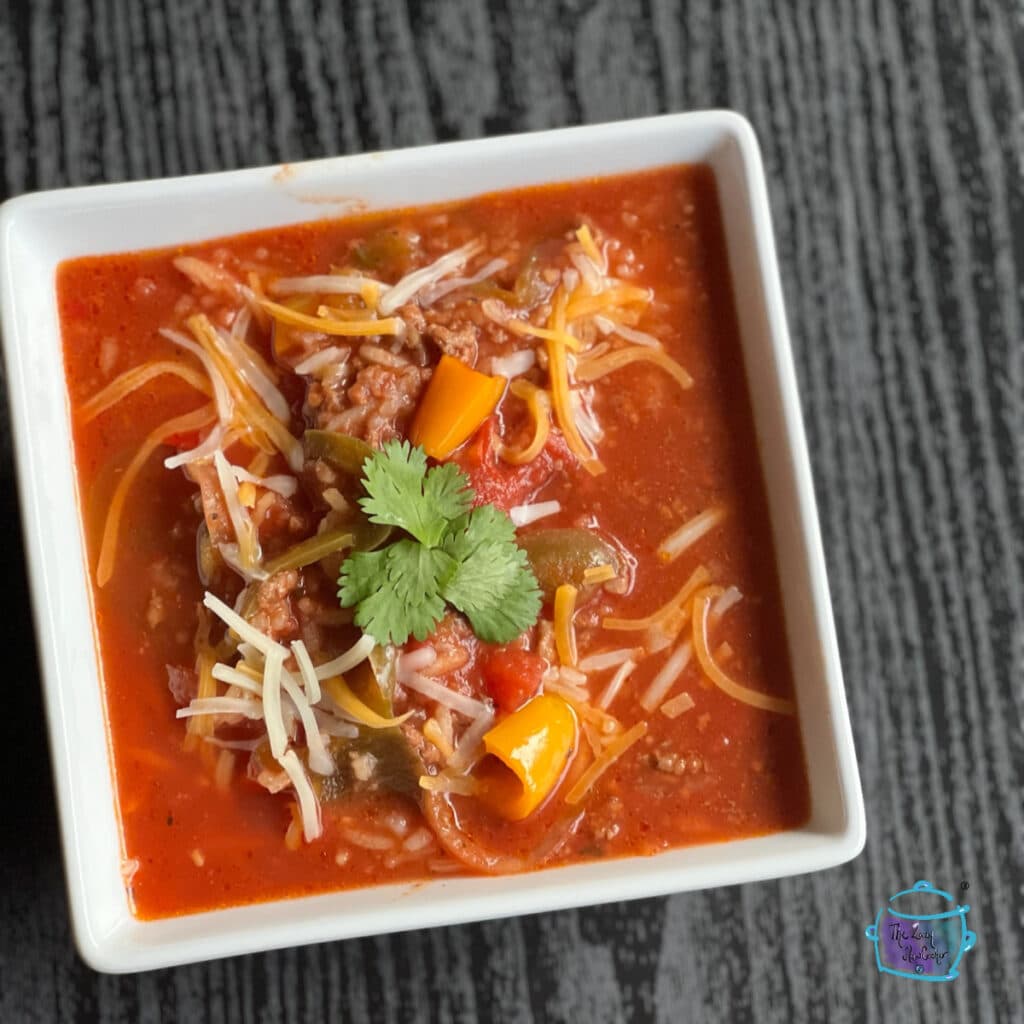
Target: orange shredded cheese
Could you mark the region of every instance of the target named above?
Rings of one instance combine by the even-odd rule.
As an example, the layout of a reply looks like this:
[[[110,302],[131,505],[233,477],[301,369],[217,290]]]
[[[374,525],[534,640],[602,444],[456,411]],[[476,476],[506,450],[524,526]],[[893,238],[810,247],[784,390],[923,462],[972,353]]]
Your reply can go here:
[[[111,499],[104,527],[96,573],[97,586],[102,587],[110,580],[114,568],[120,524],[127,495],[135,479],[154,451],[162,445],[167,438],[175,434],[197,430],[212,423],[217,417],[215,406],[211,403],[196,410],[171,419],[160,425],[147,436],[122,475]]]
[[[588,225],[585,224],[576,230],[575,234],[585,255],[593,262],[598,269],[603,271],[604,261]]]
[[[649,362],[661,368],[671,375],[684,390],[689,389],[693,383],[692,377],[678,362],[670,357],[662,350],[640,345],[634,345],[629,347],[615,350],[599,357],[581,361],[576,368],[576,380],[583,382],[591,382],[634,362]]]
[[[753,690],[738,683],[725,673],[716,662],[709,649],[707,639],[707,622],[711,601],[725,592],[722,587],[710,586],[702,588],[694,597],[693,626],[693,645],[699,664],[709,680],[734,699],[760,709],[781,714],[795,714],[795,707],[792,702]]]
[[[442,731],[437,721],[433,718],[429,718],[424,725],[423,730],[423,736],[434,745],[446,760],[450,760],[454,753],[454,748]]]
[[[237,369],[223,353],[217,343],[215,331],[207,316],[200,314],[189,318],[186,324],[223,379],[237,407],[237,411],[254,442],[260,447],[267,445],[283,454],[294,470],[302,467],[302,449],[285,424],[268,410],[262,401],[242,378]]]
[[[589,585],[593,585],[598,584],[612,580],[616,578],[616,572],[612,564],[604,564],[590,567],[584,570],[583,577],[584,584]]]
[[[579,803],[603,774],[637,742],[647,733],[647,722],[641,721],[621,735],[611,740],[579,779],[566,796],[566,803],[574,805]]]
[[[526,337],[535,337],[543,340],[556,342],[575,352],[581,350],[581,341],[564,329],[556,329],[541,327],[525,321],[509,318],[502,325],[511,332]]]
[[[314,317],[270,300],[264,299],[260,304],[276,320],[283,323],[334,336],[361,336],[396,335],[401,333],[404,326],[402,320],[396,317],[350,321],[344,321],[326,317]]]
[[[534,420],[534,435],[529,445],[518,451],[509,448],[503,445],[499,449],[501,457],[511,464],[521,465],[530,462],[540,454],[550,435],[550,418],[551,404],[547,392],[526,381],[516,379],[511,383],[510,389],[513,394],[524,400]]]
[[[570,322],[585,316],[593,315],[614,307],[650,303],[651,293],[649,289],[631,285],[618,285],[593,295],[575,293],[566,310],[566,318]]]
[[[575,667],[577,660],[577,647],[573,619],[578,590],[570,584],[561,584],[556,591],[554,601],[554,631],[556,648],[561,664]]]
[[[604,472],[604,467],[592,452],[580,434],[574,415],[569,386],[567,357],[565,348],[558,340],[547,339],[546,346],[552,401],[558,422],[569,447],[580,459],[585,469],[595,476]],[[559,285],[554,297],[552,312],[549,322],[555,334],[564,333],[567,297],[563,286]]]
[[[680,611],[689,599],[699,588],[710,580],[710,573],[702,564],[691,575],[676,594],[659,609],[647,616],[639,619],[629,619],[613,617],[606,617],[602,623],[604,629],[627,631],[642,631],[662,624]]]
[[[104,412],[129,394],[161,375],[169,374],[176,376],[208,397],[212,395],[211,385],[205,376],[190,366],[169,360],[161,360],[147,363],[129,370],[119,376],[90,399],[81,408],[86,423]]]

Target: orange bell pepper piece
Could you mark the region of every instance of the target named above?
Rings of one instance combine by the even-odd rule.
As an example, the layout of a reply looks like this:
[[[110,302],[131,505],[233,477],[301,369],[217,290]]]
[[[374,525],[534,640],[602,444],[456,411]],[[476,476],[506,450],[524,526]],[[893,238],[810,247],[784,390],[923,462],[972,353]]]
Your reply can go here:
[[[495,409],[504,392],[507,382],[504,378],[491,376],[475,371],[456,358],[446,354],[441,357],[417,411],[410,433],[411,443],[421,446],[429,456],[439,460],[445,459],[474,434]]]
[[[488,731],[483,740],[487,755],[477,769],[480,798],[497,813],[513,822],[525,818],[544,802],[560,781],[577,741],[577,720],[574,712],[565,700],[553,694],[540,694]]]

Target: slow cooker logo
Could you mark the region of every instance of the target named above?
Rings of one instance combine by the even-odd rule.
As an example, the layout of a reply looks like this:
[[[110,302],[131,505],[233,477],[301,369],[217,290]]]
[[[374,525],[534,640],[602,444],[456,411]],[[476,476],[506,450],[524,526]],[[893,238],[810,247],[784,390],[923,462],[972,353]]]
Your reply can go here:
[[[878,912],[874,923],[867,927],[865,934],[874,944],[878,971],[916,980],[936,982],[952,980],[958,976],[958,966],[963,955],[975,945],[978,936],[966,928],[967,905],[956,905],[950,893],[938,889],[922,879],[911,888],[897,893]]]

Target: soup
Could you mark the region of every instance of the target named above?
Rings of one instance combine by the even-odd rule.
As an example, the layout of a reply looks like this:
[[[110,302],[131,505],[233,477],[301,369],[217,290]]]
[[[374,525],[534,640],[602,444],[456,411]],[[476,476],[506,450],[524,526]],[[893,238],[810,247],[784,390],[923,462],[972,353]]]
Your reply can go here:
[[[797,828],[808,816],[808,794],[770,528],[742,363],[714,179],[704,166],[683,167],[484,196],[455,204],[298,225],[167,250],[78,259],[60,267],[58,289],[80,498],[130,905],[146,919],[320,892],[463,873],[506,873]]]

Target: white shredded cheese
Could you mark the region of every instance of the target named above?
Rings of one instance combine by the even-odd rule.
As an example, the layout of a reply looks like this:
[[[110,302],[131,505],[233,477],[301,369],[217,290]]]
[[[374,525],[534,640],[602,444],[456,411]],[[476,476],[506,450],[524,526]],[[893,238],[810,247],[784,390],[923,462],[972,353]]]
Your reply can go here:
[[[452,690],[428,677],[417,673],[410,673],[401,679],[403,685],[469,718],[476,719],[488,713],[489,708],[482,702]]]
[[[523,527],[544,518],[558,513],[561,509],[560,501],[554,500],[517,506],[510,508],[508,514],[515,527]]]
[[[285,653],[283,648],[275,645],[275,648],[267,653],[264,667],[263,684],[263,699],[264,715],[271,752],[275,759],[284,766],[282,759],[288,743],[288,736],[282,714],[281,697],[281,686]]]
[[[242,698],[218,697],[196,698],[186,707],[176,710],[176,718],[181,719],[195,716],[237,714],[255,720],[262,718],[264,713],[260,702]]]
[[[502,356],[495,356],[491,357],[490,369],[491,375],[504,377],[508,379],[513,379],[528,372],[536,364],[536,355],[534,349],[524,349]]]
[[[662,342],[651,334],[627,326],[600,315],[595,315],[593,319],[595,324],[603,334],[615,334],[631,342],[647,347],[662,349]]]
[[[193,463],[210,456],[221,447],[226,430],[223,422],[217,422],[212,428],[205,439],[192,449],[181,452],[164,460],[165,468],[171,470]]]
[[[467,261],[483,249],[482,241],[477,240],[468,243],[443,255],[432,264],[409,273],[389,289],[378,301],[378,310],[384,316],[388,316],[417,295],[419,291],[443,279],[463,267]]]
[[[262,696],[262,685],[245,673],[222,663],[217,663],[213,666],[211,674],[214,679],[250,692],[258,696]]]
[[[287,774],[296,792],[302,821],[304,838],[307,843],[319,838],[323,831],[319,804],[309,781],[295,752],[290,750],[277,759]]]
[[[292,497],[296,493],[298,485],[296,478],[285,474],[281,474],[265,477],[260,477],[252,474],[243,468],[235,465],[231,465],[231,471],[238,482],[248,482],[267,490],[273,491],[284,497]]]
[[[709,610],[708,617],[708,624],[713,625],[728,611],[742,599],[742,594],[738,588],[734,586],[730,586],[715,601]]]
[[[348,351],[335,346],[329,346],[312,354],[294,366],[294,373],[301,375],[313,375],[328,366],[343,362],[348,358]]]
[[[327,274],[297,277],[279,278],[270,284],[268,290],[272,295],[279,296],[298,294],[361,294],[364,287],[369,284],[386,290],[386,286],[371,278],[354,275],[339,275]]]
[[[308,762],[310,769],[318,774],[325,776],[333,774],[335,767],[334,762],[325,745],[319,729],[319,724],[313,713],[309,700],[291,675],[286,670],[281,672],[281,687],[294,705],[302,724],[308,750]]]
[[[291,646],[309,702],[314,705],[319,703],[321,699],[321,691],[314,664],[302,639],[291,642]]]
[[[690,641],[685,641],[676,648],[669,656],[642,696],[640,702],[647,711],[652,711],[658,706],[686,668],[692,655],[692,646]]]
[[[210,380],[214,391],[214,396],[220,422],[227,427],[230,423],[234,414],[234,403],[225,381],[209,356],[195,341],[178,331],[166,328],[160,328],[159,333],[174,344],[192,354],[200,361]]]
[[[289,405],[277,386],[240,338],[220,328],[215,328],[210,336],[221,352],[242,379],[265,406],[270,413],[280,420],[287,423],[290,417]]]
[[[363,634],[361,638],[347,651],[331,661],[320,665],[316,667],[316,675],[319,680],[328,679],[346,673],[366,659],[372,651],[376,642],[369,634]]]
[[[207,591],[203,600],[204,606],[212,612],[242,640],[267,657],[274,653],[278,654],[284,660],[286,653],[284,648],[252,626],[241,616],[213,594]]]
[[[618,666],[635,657],[637,648],[622,648],[614,650],[602,652],[590,655],[580,661],[578,667],[584,672],[599,671]]]
[[[429,645],[402,654],[398,660],[396,667],[399,680],[403,680],[407,675],[422,671],[435,663],[437,659],[437,650]]]
[[[258,566],[262,555],[255,529],[247,511],[242,505],[238,495],[238,482],[222,450],[218,450],[213,453],[213,460],[231,523],[237,539],[240,564],[243,568],[250,571]]]
[[[508,266],[508,261],[495,257],[474,274],[467,276],[455,277],[423,289],[419,297],[420,305],[429,306],[443,297],[460,288],[471,286],[484,280]]]
[[[636,668],[636,663],[631,659],[623,663],[615,673],[597,702],[597,706],[603,710],[607,710],[614,701],[625,682]]]
[[[658,548],[658,554],[663,560],[673,561],[687,549],[718,525],[725,518],[725,510],[718,506],[714,506],[690,519],[665,539]]]

